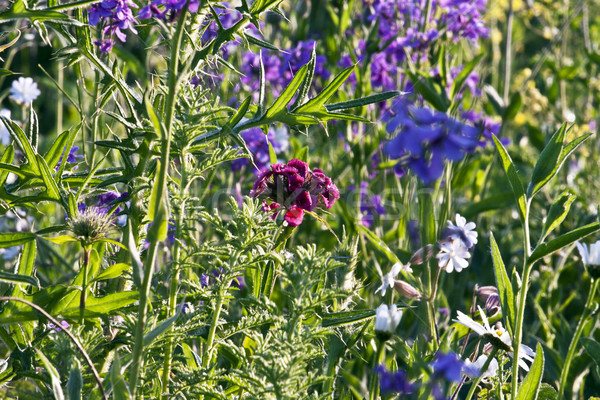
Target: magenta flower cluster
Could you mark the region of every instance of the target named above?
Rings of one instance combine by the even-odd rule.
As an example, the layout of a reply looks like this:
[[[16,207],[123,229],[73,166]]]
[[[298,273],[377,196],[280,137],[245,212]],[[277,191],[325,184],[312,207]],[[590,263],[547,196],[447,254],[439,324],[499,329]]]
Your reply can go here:
[[[106,23],[102,30],[102,38],[94,42],[99,48],[102,53],[109,53],[115,43],[114,35],[122,42],[126,42],[126,33],[122,31],[129,29],[135,34],[138,34],[134,26],[137,23],[133,15],[131,8],[139,7],[131,0],[103,0],[103,1],[92,5],[88,15],[90,25],[94,26],[100,23]]]
[[[263,198],[263,211],[272,213],[274,219],[283,209],[284,213],[284,219],[289,226],[299,226],[302,222],[305,211],[312,211],[321,204],[329,209],[339,197],[339,191],[335,184],[320,169],[310,170],[307,163],[297,159],[293,159],[287,163],[271,164],[271,171],[266,171],[261,174],[255,183],[250,195]]]

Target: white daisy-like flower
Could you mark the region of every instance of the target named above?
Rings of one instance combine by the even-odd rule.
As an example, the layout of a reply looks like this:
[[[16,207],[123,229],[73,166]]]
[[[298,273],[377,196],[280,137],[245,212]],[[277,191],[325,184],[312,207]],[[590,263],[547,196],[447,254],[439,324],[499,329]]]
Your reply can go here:
[[[10,144],[11,140],[11,136],[5,124],[1,121],[0,122],[0,143],[1,143],[6,146]],[[7,109],[3,109],[1,110],[0,111],[0,116],[10,119],[11,117],[11,111]]]
[[[382,277],[382,285],[374,292],[376,293],[380,291],[382,292],[382,295],[385,295],[387,288],[394,288],[395,283],[395,279],[400,272],[405,271],[411,273],[413,272],[409,265],[404,266],[400,263],[395,263],[392,267],[390,271]]]
[[[463,368],[461,370],[462,373],[472,378],[476,378],[480,376],[484,379],[494,377],[498,371],[499,365],[496,359],[492,359],[486,371],[481,375],[481,370],[486,361],[488,356],[482,353],[473,363],[469,359],[465,359]]]
[[[490,341],[493,345],[506,351],[512,358],[513,352],[512,341],[508,332],[502,327],[501,323],[499,323],[493,328],[490,327],[488,319],[479,305],[478,308],[482,319],[483,325],[475,321],[465,314],[460,311],[457,311],[458,318],[454,321],[459,323],[469,328],[481,336]],[[518,363],[520,367],[529,372],[529,367],[525,362],[525,360],[532,362],[535,355],[535,352],[529,347],[523,344],[519,345],[519,358]]]
[[[460,239],[468,249],[472,248],[478,242],[477,238],[478,234],[474,229],[476,228],[476,224],[473,222],[468,222],[467,224],[466,218],[457,213],[455,217],[456,219],[456,226],[450,221],[448,221],[448,228],[451,232],[450,237],[453,239]]]
[[[467,267],[468,267],[469,263],[466,259],[471,257],[471,256],[467,248],[460,239],[455,239],[451,240],[447,240],[440,243],[440,252],[435,256],[438,260],[438,267],[446,270],[446,272],[451,273],[454,269],[458,272]]]
[[[588,266],[591,265],[596,265],[596,266],[600,265],[600,241],[595,242],[590,245],[589,250],[587,245],[577,241],[576,245],[581,256],[584,265]]]
[[[12,99],[16,102],[20,104],[28,104],[34,101],[42,93],[38,88],[37,83],[33,81],[33,79],[29,77],[21,77],[17,80],[13,81],[10,90],[10,94]]]
[[[375,330],[381,332],[390,333],[394,333],[402,317],[402,311],[398,309],[396,305],[388,306],[382,303],[376,310]]]

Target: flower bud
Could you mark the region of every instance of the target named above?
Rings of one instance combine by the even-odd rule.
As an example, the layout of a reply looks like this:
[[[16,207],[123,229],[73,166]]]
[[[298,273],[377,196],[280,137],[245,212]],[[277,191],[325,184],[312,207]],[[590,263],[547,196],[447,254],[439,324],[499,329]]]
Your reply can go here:
[[[397,279],[394,283],[394,289],[403,297],[411,299],[416,298],[418,299],[421,298],[421,293],[414,287],[408,283]]]
[[[388,306],[382,303],[376,310],[375,330],[377,335],[380,340],[384,341],[390,338],[395,331],[402,317],[402,311],[397,309],[396,305]]]
[[[501,307],[499,296],[498,294],[492,294],[487,298],[485,306],[486,308],[486,314],[490,316],[494,315],[500,311]]]
[[[477,284],[474,289],[475,294],[477,295],[480,301],[485,302],[486,302],[488,298],[492,295],[498,295],[498,290],[496,287],[492,286],[487,286],[479,287]]]
[[[433,255],[434,251],[434,246],[431,244],[429,244],[421,248],[415,252],[415,253],[410,260],[409,263],[410,264],[416,265],[421,264],[429,260]]]

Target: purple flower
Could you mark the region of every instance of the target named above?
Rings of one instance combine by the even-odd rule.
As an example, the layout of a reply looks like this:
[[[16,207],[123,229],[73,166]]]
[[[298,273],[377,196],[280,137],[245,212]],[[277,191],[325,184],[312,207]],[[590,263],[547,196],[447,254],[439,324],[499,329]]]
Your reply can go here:
[[[188,12],[195,13],[199,10],[200,0],[153,0],[151,3],[143,7],[138,14],[138,18],[143,19],[155,18],[162,19],[169,19],[169,21],[174,21],[177,17],[185,5],[188,4]]]
[[[378,195],[368,195],[368,182],[361,182],[360,191],[360,200],[361,222],[365,227],[370,227],[375,219],[374,214],[380,215],[385,214],[386,210],[382,204],[381,197]],[[354,190],[353,186],[349,187],[350,193]]]
[[[60,322],[61,327],[56,326],[55,324],[51,323],[48,324],[49,328],[51,328],[51,332],[59,332],[63,330],[61,329],[65,329],[70,327],[70,325],[66,320],[65,322],[64,320]]]
[[[281,163],[271,165],[271,170],[263,172],[255,182],[251,196],[264,198],[263,203],[263,211],[272,213],[273,219],[283,208],[284,212],[284,219],[289,226],[297,226],[301,224],[305,211],[311,211],[320,205],[324,205],[328,210],[339,197],[339,192],[336,186],[329,177],[325,176],[322,170],[318,169],[310,171],[307,163],[294,159],[285,164]]]
[[[434,376],[438,378],[444,378],[449,381],[454,382],[458,382],[461,378],[461,370],[463,366],[463,361],[459,358],[457,354],[450,352],[451,353],[444,354],[438,353],[438,354],[435,360],[431,365],[434,372]]]
[[[81,149],[77,146],[73,146],[70,150],[68,155],[67,156],[67,163],[71,163],[73,164],[78,162],[78,159],[80,159],[84,157],[83,155],[76,154],[79,149]],[[58,171],[61,165],[66,148],[65,148],[55,168],[55,172]],[[73,167],[73,169],[77,169],[77,167]]]
[[[382,394],[396,393],[403,394],[410,394],[414,390],[414,386],[408,380],[404,371],[400,370],[394,372],[388,371],[384,365],[379,365],[375,368],[375,372],[380,375],[380,389]]]
[[[137,22],[134,17],[131,8],[139,7],[131,0],[103,0],[103,1],[92,5],[88,15],[90,25],[94,26],[100,24],[104,25],[101,31],[101,39],[94,42],[99,48],[102,53],[108,53],[115,44],[114,35],[122,42],[126,42],[126,35],[122,30],[129,29],[133,34],[138,34],[134,26]]]

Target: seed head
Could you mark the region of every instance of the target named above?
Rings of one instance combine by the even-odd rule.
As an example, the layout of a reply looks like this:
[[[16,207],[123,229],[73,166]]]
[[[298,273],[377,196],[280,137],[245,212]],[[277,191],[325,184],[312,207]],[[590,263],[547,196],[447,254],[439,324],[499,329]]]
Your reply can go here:
[[[102,239],[107,237],[110,232],[114,227],[113,217],[104,210],[94,207],[89,207],[84,210],[77,213],[75,217],[68,222],[68,229],[81,241],[83,245],[89,245]]]

